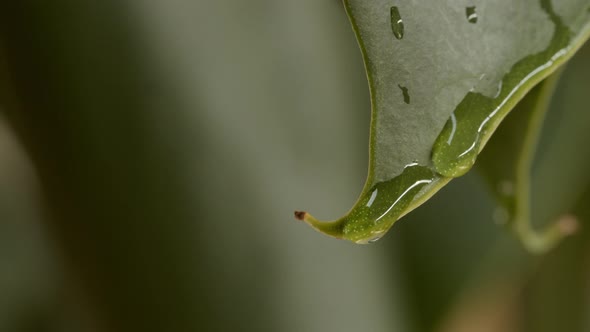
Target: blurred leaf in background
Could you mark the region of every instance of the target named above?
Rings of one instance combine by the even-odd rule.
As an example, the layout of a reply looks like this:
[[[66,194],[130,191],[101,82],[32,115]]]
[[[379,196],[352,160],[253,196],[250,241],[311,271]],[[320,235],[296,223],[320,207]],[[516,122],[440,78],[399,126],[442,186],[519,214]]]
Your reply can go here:
[[[99,3],[27,1],[2,5],[3,50],[10,87],[11,108],[5,111],[33,157],[44,194],[53,208],[46,225],[59,241],[60,252],[65,254],[68,272],[81,281],[104,329],[114,331],[144,331],[245,330],[258,331],[383,330],[404,324],[400,297],[391,298],[383,290],[399,288],[396,277],[382,264],[378,247],[360,249],[350,244],[327,241],[290,220],[294,201],[316,208],[321,213],[334,213],[351,203],[361,187],[365,171],[368,115],[368,96],[359,53],[342,6],[334,2],[219,1],[213,2],[174,1],[163,3],[104,1]],[[316,185],[320,179],[326,185],[321,190]]]
[[[53,251],[40,227],[39,222],[41,218],[39,196],[33,171],[23,154],[20,145],[0,118],[0,295],[0,331],[44,331],[43,326],[51,324],[55,320],[51,316],[59,313],[54,307],[58,288],[59,274],[54,263],[55,257]]]

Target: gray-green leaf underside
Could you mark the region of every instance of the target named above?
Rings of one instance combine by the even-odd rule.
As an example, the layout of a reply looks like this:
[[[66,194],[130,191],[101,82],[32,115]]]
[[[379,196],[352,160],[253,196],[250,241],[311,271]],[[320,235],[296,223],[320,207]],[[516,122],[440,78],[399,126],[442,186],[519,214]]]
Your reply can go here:
[[[473,165],[477,156],[504,117],[528,91],[572,56],[590,34],[590,3],[586,0],[552,0],[438,1],[344,0],[345,6],[363,54],[371,95],[372,113],[368,178],[359,200],[347,215],[333,222],[320,222],[307,213],[300,212],[295,215],[320,231],[335,237],[363,243],[379,238],[401,217],[424,202],[452,178],[465,174]]]

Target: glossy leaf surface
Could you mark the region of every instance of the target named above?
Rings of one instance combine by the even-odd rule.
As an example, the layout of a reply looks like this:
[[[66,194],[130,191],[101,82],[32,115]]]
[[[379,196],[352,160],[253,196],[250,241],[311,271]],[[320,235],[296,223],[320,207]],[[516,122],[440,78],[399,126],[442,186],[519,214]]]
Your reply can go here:
[[[305,221],[318,230],[334,237],[365,243],[380,237],[401,217],[424,202],[452,178],[465,174],[473,165],[478,154],[504,117],[532,87],[555,70],[579,48],[590,32],[588,3],[584,1],[565,1],[535,0],[480,2],[433,1],[410,3],[387,1],[346,0],[345,4],[363,54],[371,93],[372,113],[368,178],[358,202],[346,216],[333,222],[324,224],[305,212],[296,212],[296,217]],[[416,167],[424,168],[425,172],[409,172]],[[384,192],[380,187],[393,187]]]

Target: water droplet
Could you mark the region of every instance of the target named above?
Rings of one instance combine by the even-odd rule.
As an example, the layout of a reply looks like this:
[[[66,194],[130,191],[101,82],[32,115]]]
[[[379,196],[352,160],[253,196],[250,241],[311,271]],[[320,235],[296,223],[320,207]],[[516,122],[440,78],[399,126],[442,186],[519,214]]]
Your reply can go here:
[[[404,26],[398,7],[394,6],[390,8],[391,26],[394,35],[398,40],[403,38],[404,32]]]
[[[374,238],[370,240],[368,240],[368,243],[371,244],[376,242],[382,238],[383,237],[377,237],[375,238]]]
[[[486,123],[484,114],[484,120],[474,121],[472,109],[489,109],[493,100],[478,93],[468,92],[452,114],[434,144],[432,158],[436,171],[440,174],[450,177],[458,177],[464,175],[474,164],[479,152],[481,131],[477,124]],[[468,130],[464,127],[469,126]]]
[[[423,187],[433,182],[435,178],[433,171],[426,167],[418,165],[417,163],[409,163],[400,175],[389,180],[376,183],[360,200],[361,203],[354,207],[344,219],[342,227],[342,237],[362,244],[371,243],[382,237],[395,222],[406,210],[413,200]]]
[[[494,99],[499,97],[502,91],[502,89],[503,81],[500,81],[498,85],[497,91],[493,98],[494,98]]]
[[[398,84],[398,86],[402,92],[404,101],[406,104],[410,104],[410,96],[408,90],[408,88],[404,86],[402,86]]]
[[[354,241],[355,243],[360,244],[372,244],[380,240],[383,236],[386,231],[383,231],[378,233],[375,235],[371,235],[373,236],[369,238],[365,238]]]
[[[469,22],[474,24],[477,23],[478,17],[477,13],[476,12],[476,7],[474,6],[470,6],[472,7],[466,7],[466,16]]]
[[[541,7],[549,16],[555,27],[550,45],[544,51],[524,57],[515,63],[499,84],[497,96],[489,97],[482,94],[470,91],[457,106],[434,143],[432,153],[432,159],[436,172],[446,177],[457,177],[465,174],[474,164],[482,144],[488,139],[512,107],[507,107],[526,86],[537,82],[561,58],[570,50],[571,31],[563,23],[561,19],[554,11],[550,0],[541,0]]]
[[[366,207],[371,207],[376,198],[378,193],[378,189],[375,189],[372,193],[370,198],[366,205]]]

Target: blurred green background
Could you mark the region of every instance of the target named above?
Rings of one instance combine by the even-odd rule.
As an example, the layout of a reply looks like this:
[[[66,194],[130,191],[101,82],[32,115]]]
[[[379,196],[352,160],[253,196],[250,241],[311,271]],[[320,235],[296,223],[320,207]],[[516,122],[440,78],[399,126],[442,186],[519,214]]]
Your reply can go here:
[[[0,331],[441,331],[589,331],[590,232],[585,227],[590,214],[590,156],[585,145],[590,139],[590,116],[587,95],[590,84],[590,47],[583,48],[566,69],[551,106],[535,164],[533,208],[536,222],[547,223],[567,213],[581,221],[581,231],[545,257],[531,257],[522,251],[513,236],[494,223],[501,218],[487,184],[475,170],[454,181],[423,206],[406,217],[375,245],[361,246],[324,237],[293,219],[292,211],[304,208],[323,220],[338,217],[352,207],[366,177],[370,109],[368,91],[360,53],[341,3],[335,0],[99,1],[94,2],[25,0],[0,5],[0,149]]]

